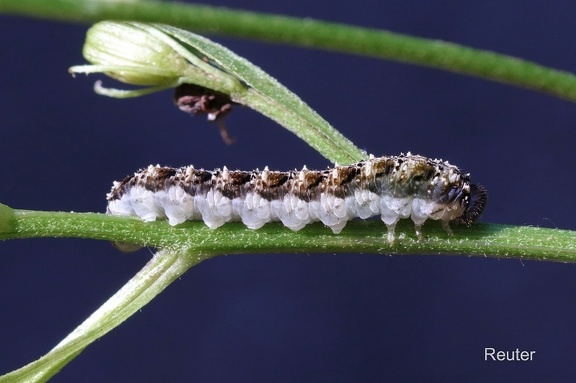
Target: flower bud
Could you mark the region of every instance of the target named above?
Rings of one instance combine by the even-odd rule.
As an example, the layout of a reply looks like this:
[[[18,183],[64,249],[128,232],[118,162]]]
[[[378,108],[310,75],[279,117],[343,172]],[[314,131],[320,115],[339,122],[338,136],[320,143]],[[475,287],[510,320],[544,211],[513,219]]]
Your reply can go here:
[[[164,30],[162,25],[133,22],[120,22],[105,21],[96,24],[89,29],[83,51],[84,56],[92,65],[73,66],[69,69],[69,73],[104,73],[117,80],[128,84],[149,86],[141,89],[127,90],[104,88],[99,80],[95,85],[95,91],[102,95],[119,98],[136,97],[184,84],[194,84],[226,94],[245,91],[247,87],[236,77],[221,69],[217,62],[195,48],[193,42],[182,41]],[[188,36],[198,37],[188,32]]]
[[[159,85],[173,83],[182,75],[189,63],[165,42],[154,35],[137,23],[109,22],[105,21],[96,24],[88,30],[83,52],[84,57],[91,63],[97,66],[110,67],[118,67],[116,70],[105,71],[110,77],[129,84],[138,85]]]

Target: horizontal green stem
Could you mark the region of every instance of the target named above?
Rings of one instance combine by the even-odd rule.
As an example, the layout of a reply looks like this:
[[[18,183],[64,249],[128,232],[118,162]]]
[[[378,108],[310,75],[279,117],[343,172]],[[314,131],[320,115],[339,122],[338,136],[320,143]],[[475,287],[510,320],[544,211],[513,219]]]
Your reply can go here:
[[[576,262],[576,232],[554,229],[479,223],[470,228],[455,226],[454,230],[455,236],[449,237],[438,222],[427,222],[424,227],[425,241],[417,241],[410,220],[403,220],[398,224],[395,243],[391,245],[386,242],[386,228],[380,220],[350,221],[340,235],[333,235],[330,230],[319,223],[311,224],[297,232],[293,232],[279,223],[271,223],[256,231],[248,229],[241,223],[229,223],[215,230],[208,229],[203,222],[189,222],[173,227],[165,221],[145,223],[136,218],[129,218],[90,213],[45,212],[14,210],[8,224],[1,225],[0,239],[43,237],[79,237],[133,243],[143,246],[186,249],[200,260],[219,254],[264,253],[364,253],[391,254],[461,254],[491,257]]]
[[[0,4],[0,12],[74,22],[92,22],[108,19],[117,19],[164,23],[214,35],[231,36],[278,43],[283,43],[407,62],[480,77],[548,93],[560,98],[576,102],[576,76],[570,73],[551,69],[534,63],[487,51],[479,50],[441,41],[413,37],[381,30],[370,29],[341,24],[226,9],[214,7],[173,2],[145,1],[134,2],[46,0],[2,0]]]

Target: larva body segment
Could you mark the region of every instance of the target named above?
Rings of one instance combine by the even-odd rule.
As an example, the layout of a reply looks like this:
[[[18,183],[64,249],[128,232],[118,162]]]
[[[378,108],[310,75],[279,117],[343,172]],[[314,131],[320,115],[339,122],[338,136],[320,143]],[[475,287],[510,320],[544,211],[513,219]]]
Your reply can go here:
[[[203,220],[212,230],[230,221],[242,221],[249,229],[258,229],[270,221],[279,221],[296,232],[311,222],[321,221],[337,235],[352,218],[366,219],[379,214],[388,229],[388,241],[393,243],[395,225],[401,219],[410,217],[414,222],[418,239],[422,238],[421,226],[427,219],[440,220],[450,235],[449,222],[454,221],[470,226],[483,211],[486,201],[486,191],[482,186],[470,184],[469,176],[447,162],[409,154],[386,157],[373,157],[352,165],[340,166],[320,171],[304,169],[285,172],[271,171],[267,168],[262,171],[231,171],[226,168],[208,171],[190,166],[178,168],[150,166],[114,184],[108,198],[107,213],[115,215],[136,215],[146,222],[166,217],[172,226],[188,220]]]

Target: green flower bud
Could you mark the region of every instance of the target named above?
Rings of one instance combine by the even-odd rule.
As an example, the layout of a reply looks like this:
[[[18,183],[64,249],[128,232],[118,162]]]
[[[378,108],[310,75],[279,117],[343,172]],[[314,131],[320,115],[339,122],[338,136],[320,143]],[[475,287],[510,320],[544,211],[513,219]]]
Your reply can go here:
[[[161,25],[148,24],[135,22],[120,22],[104,21],[96,24],[88,30],[83,51],[84,56],[92,65],[73,66],[69,70],[72,74],[81,73],[104,73],[117,80],[132,85],[141,85],[150,87],[133,90],[124,90],[104,88],[99,81],[95,85],[95,91],[100,94],[120,98],[140,96],[184,84],[193,84],[227,94],[245,90],[245,86],[234,76],[221,69],[215,61],[195,48],[189,43],[184,42],[162,30]]]
[[[178,53],[167,44],[136,24],[113,22],[101,22],[94,25],[87,33],[83,54],[87,61],[98,66],[124,68],[113,71],[106,71],[107,75],[122,82],[135,85],[157,85],[173,83],[185,72],[189,63]]]

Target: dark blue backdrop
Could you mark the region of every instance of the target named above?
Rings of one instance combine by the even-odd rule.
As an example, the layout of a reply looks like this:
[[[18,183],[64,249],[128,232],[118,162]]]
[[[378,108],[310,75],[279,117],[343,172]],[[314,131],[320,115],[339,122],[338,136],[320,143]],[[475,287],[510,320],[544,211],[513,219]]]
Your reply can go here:
[[[507,381],[569,381],[576,373],[576,266],[569,264],[443,256],[297,255],[222,256],[195,267],[127,322],[94,344],[55,377],[54,382],[193,381],[210,382]],[[121,101],[98,96],[91,91],[97,76],[70,78],[67,67],[84,62],[81,52],[86,27],[4,16],[0,18],[0,162],[4,175],[0,184],[0,202],[23,209],[102,212],[111,182],[148,164],[187,165],[249,169],[266,165],[280,169],[329,166],[327,161],[285,130],[253,111],[238,108],[226,121],[238,144],[224,146],[215,127],[178,111],[172,104],[170,92]],[[575,105],[539,93],[429,69],[372,59],[215,37],[215,39],[261,67],[291,89],[358,145],[375,154],[395,154],[406,151],[451,160],[488,188],[489,202],[483,221],[574,229]],[[10,371],[44,354],[126,282],[151,257],[148,249],[130,255],[117,252],[107,242],[67,239],[35,240],[0,242],[0,372]],[[513,55],[569,71],[576,70],[574,42],[574,2],[431,1],[293,1],[280,5],[258,0],[218,1],[214,4],[350,23],[460,43]],[[484,347],[537,350],[533,363],[485,363]]]

